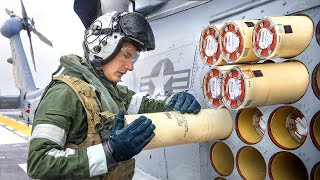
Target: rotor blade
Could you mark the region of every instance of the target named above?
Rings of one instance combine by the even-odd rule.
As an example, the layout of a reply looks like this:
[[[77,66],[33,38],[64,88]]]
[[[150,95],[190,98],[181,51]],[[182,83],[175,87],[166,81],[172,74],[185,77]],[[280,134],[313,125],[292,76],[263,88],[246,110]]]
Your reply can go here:
[[[31,31],[37,35],[41,41],[42,41],[48,45],[52,47],[53,47],[53,45],[50,40],[49,40],[39,32],[30,26],[29,25],[29,29],[31,29]]]
[[[20,0],[21,4],[22,11],[22,15],[24,19],[28,19],[28,18],[24,5],[22,0]]]
[[[18,16],[12,11],[6,8],[5,10],[7,14],[11,17],[16,17],[20,22],[22,18]]]
[[[6,8],[5,9],[6,13],[10,16],[15,16],[14,12]]]
[[[30,45],[30,49],[32,60],[34,67],[35,73],[37,71],[36,68],[35,60],[34,56],[33,47],[31,39],[31,35],[30,31],[27,31],[27,32],[29,39]]]

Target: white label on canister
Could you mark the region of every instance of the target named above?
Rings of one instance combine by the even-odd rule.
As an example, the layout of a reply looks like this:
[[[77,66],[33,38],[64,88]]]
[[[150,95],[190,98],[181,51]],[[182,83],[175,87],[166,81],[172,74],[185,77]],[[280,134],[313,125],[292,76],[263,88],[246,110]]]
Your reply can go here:
[[[234,100],[234,99],[238,98],[241,93],[241,89],[240,91],[241,87],[240,80],[233,78],[232,78],[228,80],[228,90],[230,97],[230,99]]]
[[[238,37],[232,32],[227,32],[224,38],[224,39],[226,46],[226,50],[230,53],[232,53],[236,51],[239,46],[239,37]]]
[[[211,92],[213,98],[217,98],[221,96],[221,79],[214,77],[212,77],[209,81],[210,88]]]
[[[298,117],[299,118],[295,119],[296,128],[298,133],[303,136],[306,136],[308,132],[308,127],[307,122],[305,118],[302,119]]]
[[[269,47],[271,44],[273,39],[273,35],[268,29],[264,28],[262,28],[259,32],[259,46],[261,49],[265,49]]]
[[[214,37],[209,35],[209,36],[206,37],[205,44],[205,52],[206,56],[210,57],[211,56],[212,56],[217,52],[218,44],[214,38]]]

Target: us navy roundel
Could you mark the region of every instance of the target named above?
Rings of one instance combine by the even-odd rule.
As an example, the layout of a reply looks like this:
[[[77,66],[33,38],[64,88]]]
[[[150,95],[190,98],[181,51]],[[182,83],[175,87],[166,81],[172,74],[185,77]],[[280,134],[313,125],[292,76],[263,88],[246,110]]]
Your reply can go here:
[[[190,80],[190,69],[179,70],[175,71],[174,66],[170,59],[166,58],[164,59],[159,61],[153,68],[149,76],[141,77],[140,82],[140,92],[146,92],[150,95],[154,95],[161,94],[161,95],[168,92],[174,92],[178,90],[184,90],[189,88]]]

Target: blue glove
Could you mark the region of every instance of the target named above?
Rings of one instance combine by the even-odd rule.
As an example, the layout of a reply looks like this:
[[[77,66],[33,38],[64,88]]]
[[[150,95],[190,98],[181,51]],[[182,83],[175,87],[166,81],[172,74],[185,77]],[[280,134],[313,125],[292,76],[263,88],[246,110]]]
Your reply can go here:
[[[108,146],[113,157],[116,162],[123,161],[130,159],[137,154],[142,151],[142,150],[152,139],[155,135],[154,132],[155,126],[149,118],[148,120],[145,116],[141,116],[137,119],[128,125],[129,126],[124,127],[124,111],[120,110],[116,118],[115,124],[111,131],[111,135],[107,143]]]
[[[175,94],[169,102],[165,104],[165,108],[168,110],[170,110],[174,109],[181,112],[182,114],[186,112],[188,113],[192,113],[196,114],[201,110],[201,106],[200,105],[193,95],[190,94],[185,92],[180,92],[176,94]]]

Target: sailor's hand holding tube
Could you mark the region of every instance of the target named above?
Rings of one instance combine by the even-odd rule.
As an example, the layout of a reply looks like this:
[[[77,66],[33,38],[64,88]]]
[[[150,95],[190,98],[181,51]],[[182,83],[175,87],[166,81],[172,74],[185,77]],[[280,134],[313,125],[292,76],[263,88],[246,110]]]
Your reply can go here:
[[[135,120],[131,123],[124,127],[124,111],[121,109],[116,117],[116,121],[114,126],[111,131],[111,135],[109,139],[106,144],[109,150],[113,157],[116,162],[123,161],[130,159],[134,156],[141,152],[144,147],[152,140],[155,135],[154,131],[155,127],[151,120],[146,118],[145,116],[141,116]]]
[[[172,110],[174,109],[181,112],[182,114],[186,112],[189,113],[197,114],[201,109],[201,107],[199,103],[192,94],[190,94],[186,92],[180,92],[176,94],[165,104],[165,108],[168,110]]]

